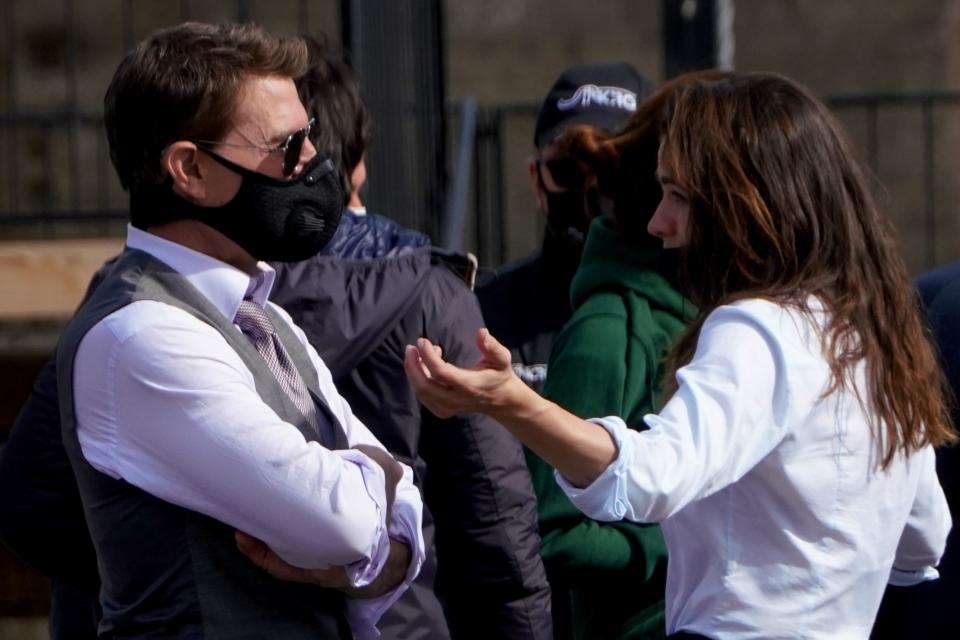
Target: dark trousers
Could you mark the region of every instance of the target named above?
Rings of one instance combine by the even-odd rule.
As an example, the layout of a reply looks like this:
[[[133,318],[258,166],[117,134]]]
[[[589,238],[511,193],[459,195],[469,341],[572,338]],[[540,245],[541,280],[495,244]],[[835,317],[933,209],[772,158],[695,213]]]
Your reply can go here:
[[[51,608],[49,622],[49,632],[51,640],[95,640],[97,636],[97,629],[100,612],[97,590],[89,588],[85,589],[69,585],[58,579],[51,579],[52,590]]]

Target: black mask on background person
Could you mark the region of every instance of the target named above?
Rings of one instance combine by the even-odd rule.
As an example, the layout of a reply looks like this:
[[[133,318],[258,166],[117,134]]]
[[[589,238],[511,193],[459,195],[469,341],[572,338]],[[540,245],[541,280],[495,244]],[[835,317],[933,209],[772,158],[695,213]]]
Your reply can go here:
[[[578,189],[571,189],[557,192],[549,190],[546,186],[539,163],[537,169],[537,176],[540,188],[545,197],[547,209],[546,224],[549,233],[555,238],[563,242],[571,248],[582,249],[589,224],[589,220],[584,209],[584,193]]]
[[[235,242],[257,260],[291,262],[305,260],[319,253],[328,243],[336,231],[346,200],[340,177],[331,160],[316,155],[295,179],[277,179],[242,167],[210,151],[205,151],[219,163],[242,177],[242,184],[234,197],[224,205],[217,207],[205,207],[194,204],[176,194],[172,187],[172,179],[167,179],[163,184],[131,194],[131,223],[140,229],[180,219],[193,219],[212,227]]]
[[[589,223],[584,210],[584,196],[582,192],[574,190],[561,192],[552,192],[544,190],[547,207],[546,225],[550,233],[555,237],[574,247],[582,247]]]

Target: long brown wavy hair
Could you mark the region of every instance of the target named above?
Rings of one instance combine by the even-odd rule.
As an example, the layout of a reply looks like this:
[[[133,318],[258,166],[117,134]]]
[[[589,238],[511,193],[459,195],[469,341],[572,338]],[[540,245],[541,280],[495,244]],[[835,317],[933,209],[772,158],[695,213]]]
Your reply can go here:
[[[661,198],[661,190],[655,174],[662,127],[662,116],[675,92],[691,82],[716,80],[729,76],[724,71],[708,70],[687,73],[666,82],[648,98],[642,102],[621,131],[608,132],[589,125],[574,125],[544,153],[544,161],[557,185],[584,193],[586,214],[592,219],[605,211],[604,202],[609,203],[613,221],[619,231],[639,244],[659,247],[663,242],[647,233],[646,228]]]
[[[713,308],[747,298],[764,298],[811,315],[810,296],[818,298],[830,313],[821,334],[823,352],[832,373],[826,395],[840,388],[852,389],[873,417],[874,440],[881,468],[887,468],[899,451],[907,455],[928,444],[941,445],[956,439],[948,414],[949,391],[922,322],[917,296],[909,281],[888,220],[881,216],[847,141],[826,108],[805,89],[785,78],[770,74],[732,74],[718,79],[688,78],[671,93],[662,112],[659,131],[662,159],[689,200],[690,242],[684,253],[684,291],[699,308],[699,314],[668,355],[665,382],[675,387],[675,371],[691,360],[703,323]],[[853,379],[855,364],[865,363],[868,398],[861,397]]]

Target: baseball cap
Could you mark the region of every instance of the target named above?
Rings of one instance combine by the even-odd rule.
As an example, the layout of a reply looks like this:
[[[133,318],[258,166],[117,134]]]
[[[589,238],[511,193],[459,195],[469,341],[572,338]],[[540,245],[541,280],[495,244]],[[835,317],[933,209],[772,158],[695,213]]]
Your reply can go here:
[[[551,88],[539,111],[534,130],[534,145],[539,148],[555,140],[570,126],[576,124],[588,124],[613,132],[623,127],[640,102],[652,92],[654,86],[627,62],[580,65],[572,67],[563,72]]]

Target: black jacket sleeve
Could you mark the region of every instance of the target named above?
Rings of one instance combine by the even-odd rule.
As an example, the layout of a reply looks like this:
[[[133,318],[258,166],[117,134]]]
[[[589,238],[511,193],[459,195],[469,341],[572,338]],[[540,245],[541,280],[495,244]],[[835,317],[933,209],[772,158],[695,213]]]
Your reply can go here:
[[[46,575],[82,587],[95,588],[98,584],[95,553],[86,525],[77,483],[62,443],[55,367],[52,358],[44,367],[26,404],[17,418],[8,440],[0,453],[0,537],[17,556]]]
[[[518,441],[496,422],[477,414],[440,420],[424,409],[420,449],[429,469],[424,488],[425,499],[436,520],[438,564],[437,589],[446,606],[451,631],[456,638],[552,638],[549,588],[540,556],[536,503],[522,448]],[[423,312],[427,337],[442,347],[446,359],[459,365],[472,366],[481,357],[475,343],[476,330],[484,325],[475,295],[451,273],[438,268],[439,276]]]
[[[0,453],[0,539],[21,559],[56,581],[96,593],[99,583],[95,551],[87,528],[78,486],[62,441],[55,360],[51,358],[43,368]],[[94,275],[84,297],[88,297],[105,276],[116,259],[111,259]]]

